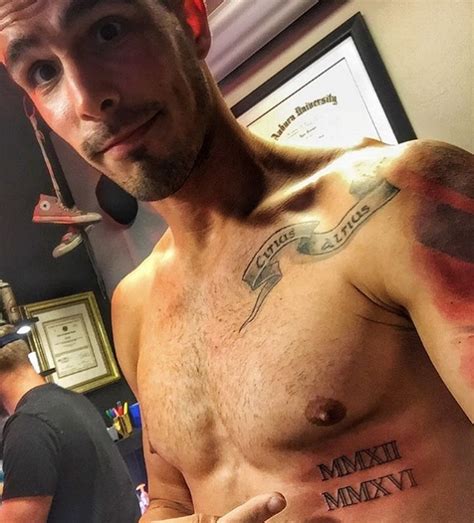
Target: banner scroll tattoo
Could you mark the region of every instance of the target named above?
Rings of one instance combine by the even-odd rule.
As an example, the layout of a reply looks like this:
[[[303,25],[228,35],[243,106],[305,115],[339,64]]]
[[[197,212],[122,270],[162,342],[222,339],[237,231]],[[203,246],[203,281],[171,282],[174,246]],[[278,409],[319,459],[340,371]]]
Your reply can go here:
[[[367,221],[369,217],[391,200],[400,191],[385,179],[349,210],[338,224],[331,230],[319,233],[315,231],[320,222],[314,221],[291,225],[278,230],[266,241],[252,259],[243,276],[243,281],[254,291],[261,288],[255,305],[250,315],[240,329],[241,332],[248,324],[254,320],[267,296],[283,277],[279,264],[279,256],[282,250],[294,242],[298,242],[296,250],[301,254],[313,256],[328,257],[345,246],[360,226]]]

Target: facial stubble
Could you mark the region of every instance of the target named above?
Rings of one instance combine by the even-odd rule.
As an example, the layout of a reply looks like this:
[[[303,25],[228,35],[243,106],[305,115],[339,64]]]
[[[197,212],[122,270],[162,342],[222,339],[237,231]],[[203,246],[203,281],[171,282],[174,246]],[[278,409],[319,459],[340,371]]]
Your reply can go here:
[[[130,170],[122,175],[112,172],[104,172],[127,192],[141,201],[155,201],[164,199],[174,194],[182,188],[190,176],[204,146],[210,124],[212,108],[211,91],[207,78],[190,44],[189,37],[180,26],[175,34],[176,38],[176,48],[179,61],[183,66],[183,73],[193,95],[195,116],[192,122],[180,129],[176,128],[173,121],[169,121],[171,131],[174,135],[170,152],[160,155],[156,154],[146,145],[142,146],[131,152],[127,159],[131,166]],[[188,102],[182,100],[181,105],[177,104],[173,107],[173,111],[185,113]],[[164,119],[172,119],[173,114],[165,114],[169,108],[165,108]],[[159,116],[155,125],[161,125]],[[189,118],[194,113],[190,112]]]

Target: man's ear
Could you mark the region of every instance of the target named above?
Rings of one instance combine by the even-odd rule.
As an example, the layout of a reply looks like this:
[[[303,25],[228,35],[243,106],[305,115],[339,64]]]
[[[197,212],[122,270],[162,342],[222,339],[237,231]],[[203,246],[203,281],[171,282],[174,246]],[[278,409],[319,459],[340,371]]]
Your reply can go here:
[[[192,32],[194,39],[198,57],[200,59],[205,59],[210,48],[211,42],[211,36],[208,23],[206,6],[204,0],[183,0],[183,7],[185,19]]]

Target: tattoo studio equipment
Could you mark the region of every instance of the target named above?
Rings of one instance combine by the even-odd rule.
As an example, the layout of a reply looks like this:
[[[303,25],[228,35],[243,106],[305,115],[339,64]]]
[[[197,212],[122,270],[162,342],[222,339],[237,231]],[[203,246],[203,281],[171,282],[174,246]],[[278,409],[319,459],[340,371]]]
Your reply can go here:
[[[0,337],[0,348],[14,341],[21,339],[31,331],[31,326],[39,320],[35,316],[34,318],[22,319],[19,310],[14,293],[9,283],[0,279],[0,326],[7,324],[13,326],[13,331]]]
[[[14,294],[11,288],[10,284],[0,279],[0,326],[5,325],[11,325],[12,331],[0,336],[0,349],[15,341],[23,339],[29,334],[34,324],[39,320],[37,317],[25,318],[21,318]],[[31,363],[37,373],[44,377],[48,376],[56,371],[55,367],[41,371],[37,353],[31,350],[29,357]]]

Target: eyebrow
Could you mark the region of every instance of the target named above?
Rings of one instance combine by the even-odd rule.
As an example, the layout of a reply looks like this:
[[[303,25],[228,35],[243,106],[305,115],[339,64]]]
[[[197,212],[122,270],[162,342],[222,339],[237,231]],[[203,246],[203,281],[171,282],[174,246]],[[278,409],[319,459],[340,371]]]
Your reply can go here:
[[[98,6],[110,4],[133,4],[134,0],[71,0],[60,16],[60,27],[62,31],[66,30],[78,19],[88,13],[88,11]]]
[[[21,37],[14,40],[9,44],[7,50],[5,54],[5,64],[8,70],[14,69],[16,65],[20,62],[23,55],[29,50],[39,45],[40,39],[35,36],[28,36],[24,37]]]

